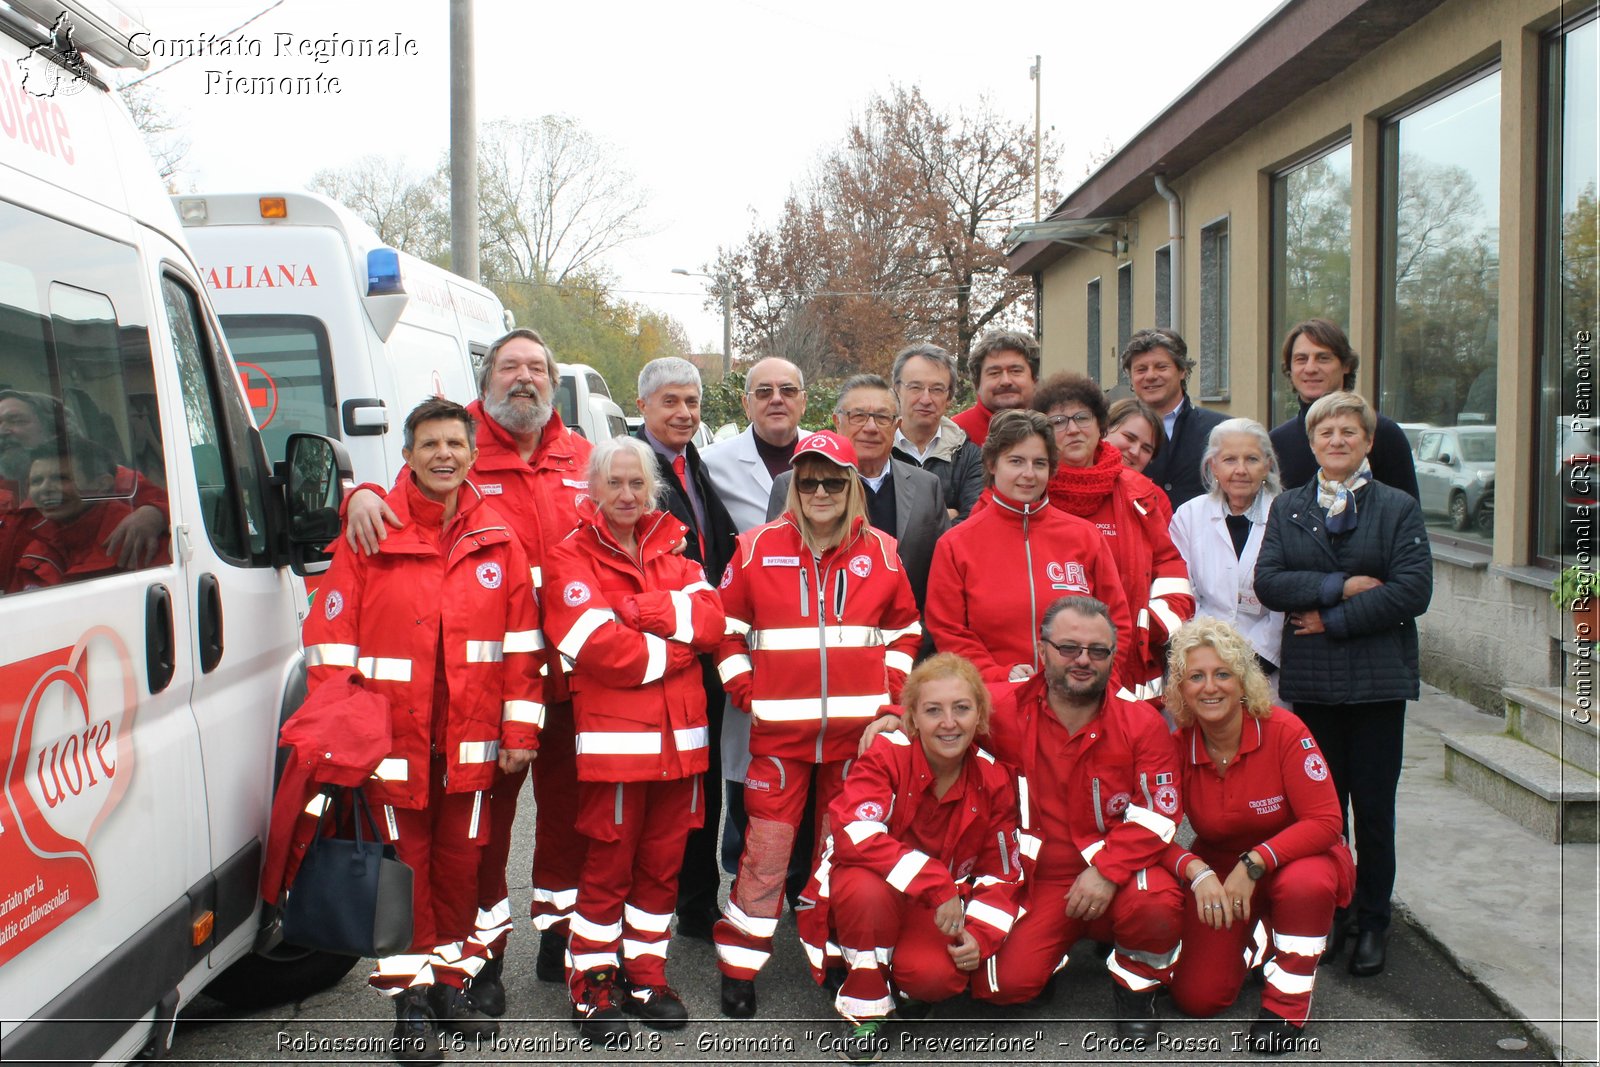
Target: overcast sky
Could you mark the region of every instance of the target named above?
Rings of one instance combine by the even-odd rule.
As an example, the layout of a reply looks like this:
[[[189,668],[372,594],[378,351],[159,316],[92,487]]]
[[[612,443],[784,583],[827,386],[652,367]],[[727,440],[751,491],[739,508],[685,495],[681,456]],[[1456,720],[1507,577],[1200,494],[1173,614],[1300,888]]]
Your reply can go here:
[[[1079,183],[1088,157],[1108,141],[1118,148],[1277,7],[1275,0],[1068,2],[957,3],[946,0],[811,0],[805,5],[769,0],[538,3],[476,0],[478,120],[566,114],[609,143],[650,194],[646,224],[657,233],[617,251],[609,262],[621,295],[678,317],[698,348],[721,350],[721,315],[704,309],[702,281],[671,275],[673,266],[698,270],[748,231],[752,214],[770,223],[790,187],[824,150],[840,140],[869,96],[913,83],[938,107],[954,109],[987,96],[1002,115],[1031,124],[1035,98],[1029,71],[1036,53],[1042,55],[1042,115],[1062,147],[1062,188]],[[261,54],[187,58],[150,79],[192,143],[180,181],[198,191],[262,191],[303,186],[315,171],[372,154],[400,158],[417,171],[435,166],[448,144],[448,0],[215,0],[145,0],[137,5],[156,40],[221,34],[258,15],[238,33]],[[330,38],[387,38],[416,41],[415,54],[398,58],[297,58],[301,41]],[[319,74],[338,79],[340,92],[301,96],[254,96],[223,92],[228,73],[237,78]],[[156,54],[152,72],[173,62]]]

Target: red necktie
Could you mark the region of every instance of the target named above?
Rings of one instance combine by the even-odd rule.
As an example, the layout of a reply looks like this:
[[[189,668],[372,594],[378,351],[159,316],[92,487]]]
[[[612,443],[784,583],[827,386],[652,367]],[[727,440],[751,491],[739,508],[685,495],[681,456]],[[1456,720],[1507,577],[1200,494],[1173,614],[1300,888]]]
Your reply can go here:
[[[686,501],[689,505],[691,523],[695,525],[697,539],[699,543],[701,560],[705,560],[705,550],[703,534],[699,530],[694,518],[694,510],[689,488],[688,478],[686,470],[686,455],[680,454],[674,457],[672,461],[673,470],[684,492]]]

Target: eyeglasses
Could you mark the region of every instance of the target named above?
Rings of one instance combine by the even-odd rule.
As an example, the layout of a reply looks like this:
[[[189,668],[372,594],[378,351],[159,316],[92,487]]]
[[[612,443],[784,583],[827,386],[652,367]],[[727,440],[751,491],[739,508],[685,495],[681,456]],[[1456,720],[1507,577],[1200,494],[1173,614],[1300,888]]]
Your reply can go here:
[[[950,393],[949,387],[942,384],[930,384],[918,382],[905,382],[900,385],[907,393],[913,395],[926,394],[935,399],[943,398]]]
[[[1082,645],[1074,643],[1062,643],[1058,644],[1047,639],[1041,638],[1043,643],[1053,648],[1064,658],[1069,662],[1076,661],[1082,653],[1087,652],[1092,661],[1099,662],[1105,662],[1113,653],[1113,649],[1102,645]]]
[[[820,488],[828,495],[836,495],[843,492],[848,484],[848,479],[843,477],[798,477],[795,482],[800,495],[805,496],[813,495]]]
[[[872,412],[856,409],[840,413],[848,424],[858,427],[864,425],[869,419],[880,428],[885,428],[892,424],[896,417],[893,413]]]
[[[1095,417],[1091,412],[1083,411],[1071,415],[1061,414],[1048,416],[1048,421],[1054,428],[1060,428],[1070,423],[1081,429],[1087,426]]]
[[[771,400],[776,392],[785,400],[791,400],[797,398],[803,391],[801,387],[791,384],[786,384],[779,387],[764,385],[752,390],[747,390],[746,395],[754,398],[759,401],[764,402]]]

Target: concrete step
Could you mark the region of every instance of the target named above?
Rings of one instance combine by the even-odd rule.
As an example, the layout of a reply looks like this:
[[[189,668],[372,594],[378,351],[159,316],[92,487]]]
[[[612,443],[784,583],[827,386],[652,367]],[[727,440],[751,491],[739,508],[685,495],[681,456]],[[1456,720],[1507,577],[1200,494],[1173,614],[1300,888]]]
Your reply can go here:
[[[1445,734],[1440,734],[1445,746],[1445,778],[1553,843],[1593,843],[1600,839],[1600,778],[1506,734]]]
[[[1596,720],[1595,700],[1591,697],[1579,697],[1555,687],[1529,687],[1513,686],[1502,689],[1506,707],[1506,732],[1540,749],[1593,774],[1600,773],[1600,724]]]

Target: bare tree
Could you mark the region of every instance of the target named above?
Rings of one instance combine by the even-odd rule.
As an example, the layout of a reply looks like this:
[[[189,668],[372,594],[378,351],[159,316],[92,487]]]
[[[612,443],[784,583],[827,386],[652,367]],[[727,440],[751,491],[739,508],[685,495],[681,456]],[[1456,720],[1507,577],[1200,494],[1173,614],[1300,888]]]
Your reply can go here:
[[[601,257],[626,242],[651,233],[642,220],[647,197],[611,148],[565,116],[547,115],[535,120],[490,122],[482,134],[479,146],[481,226],[484,261],[494,274],[542,284],[555,283],[596,266]]]
[[[118,91],[134,122],[142,136],[161,177],[169,192],[178,193],[177,181],[184,161],[191,147],[191,142],[180,132],[182,128],[177,120],[161,101],[155,88],[145,82],[118,87]]]
[[[418,176],[408,171],[401,160],[370,155],[342,168],[319,170],[310,181],[311,188],[332,197],[361,216],[386,244],[424,259],[437,261],[448,254],[449,227],[447,194],[438,172]]]

